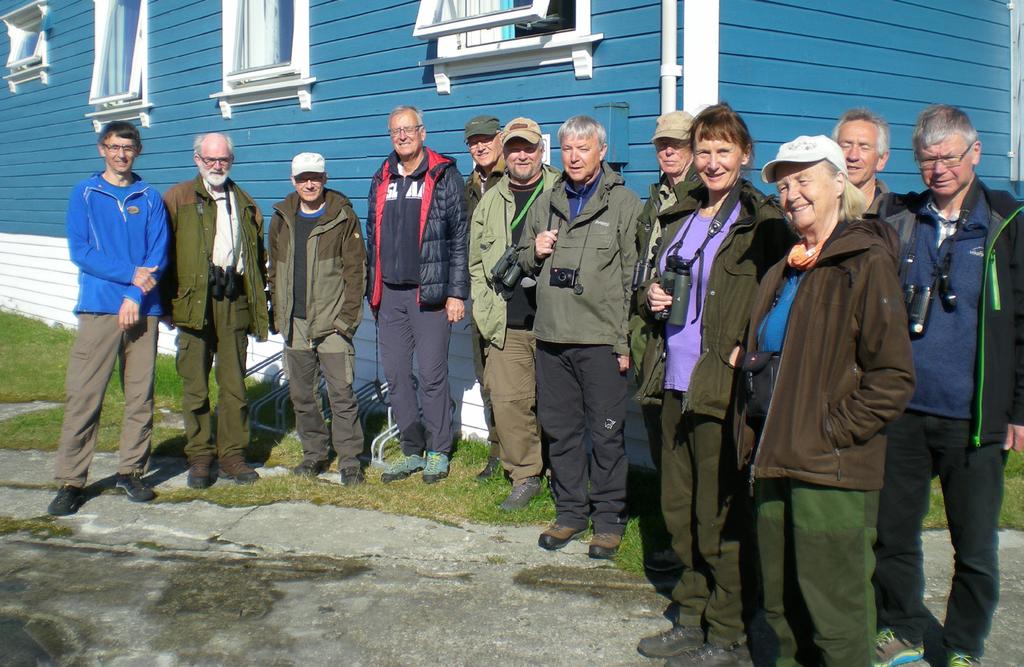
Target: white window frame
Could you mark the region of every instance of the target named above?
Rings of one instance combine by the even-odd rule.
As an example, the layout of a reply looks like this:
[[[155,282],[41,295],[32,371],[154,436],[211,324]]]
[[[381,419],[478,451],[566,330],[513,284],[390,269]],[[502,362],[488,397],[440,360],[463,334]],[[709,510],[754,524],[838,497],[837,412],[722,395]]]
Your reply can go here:
[[[435,38],[446,35],[452,35],[474,30],[484,29],[543,19],[547,15],[549,0],[532,0],[530,5],[522,7],[476,14],[464,17],[442,20],[441,15],[444,5],[459,0],[421,0],[413,35],[419,38]]]
[[[1024,132],[1020,126],[1024,119],[1024,12],[1016,1],[1008,4],[1010,12],[1010,80],[1011,84],[1010,121],[1010,149],[1008,153],[1010,160],[1010,180],[1016,182],[1024,181]]]
[[[283,99],[297,98],[301,109],[308,110],[312,107],[311,86],[317,80],[310,76],[310,0],[294,0],[293,28],[291,58],[289,62],[235,72],[234,57],[238,41],[237,20],[241,0],[222,0],[222,90],[209,96],[218,101],[223,118],[231,119],[233,106]]]
[[[126,91],[112,95],[99,96],[99,90],[103,75],[103,50],[100,46],[107,43],[109,9],[116,0],[94,0],[94,52],[93,69],[89,103],[95,106],[95,111],[85,115],[92,120],[95,131],[99,132],[104,123],[114,120],[128,120],[139,119],[143,127],[148,127],[150,122],[149,111],[152,106],[148,100],[148,0],[140,0],[138,23],[128,83]]]
[[[593,45],[604,37],[602,33],[591,34],[591,0],[575,0],[575,26],[572,30],[481,44],[470,45],[467,33],[447,34],[437,37],[437,57],[419,62],[420,66],[432,66],[437,94],[450,94],[452,77],[454,77],[571,62],[576,79],[590,79],[593,75]],[[523,22],[514,18],[498,22],[478,17],[481,22],[475,29],[486,29]],[[427,7],[434,7],[439,0],[421,0],[420,13]]]
[[[48,9],[46,0],[38,0],[8,13],[0,17],[6,25],[9,38],[10,50],[6,65],[10,72],[3,77],[8,83],[10,92],[15,93],[19,84],[38,79],[44,84],[48,84],[48,49],[45,26]],[[15,54],[19,51],[24,40],[31,34],[39,35],[33,53],[23,58],[15,59]]]

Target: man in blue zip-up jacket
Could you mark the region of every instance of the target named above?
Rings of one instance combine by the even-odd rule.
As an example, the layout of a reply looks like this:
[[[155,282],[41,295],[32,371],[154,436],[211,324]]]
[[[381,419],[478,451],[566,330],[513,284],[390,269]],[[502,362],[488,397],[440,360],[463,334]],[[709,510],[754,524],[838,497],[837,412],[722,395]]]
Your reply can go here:
[[[103,397],[116,360],[119,356],[125,403],[116,486],[135,502],[152,500],[154,493],[142,480],[151,448],[153,413],[153,385],[158,319],[162,313],[159,294],[154,289],[167,263],[167,213],[159,193],[132,172],[132,164],[142,148],[139,132],[130,122],[116,121],[107,124],[99,134],[98,150],[106,169],[78,184],[71,193],[66,220],[67,236],[71,259],[79,269],[79,294],[75,309],[80,324],[67,366],[65,411],[54,477],[61,486],[47,512],[59,516],[75,513],[84,500],[83,491],[96,442]]]

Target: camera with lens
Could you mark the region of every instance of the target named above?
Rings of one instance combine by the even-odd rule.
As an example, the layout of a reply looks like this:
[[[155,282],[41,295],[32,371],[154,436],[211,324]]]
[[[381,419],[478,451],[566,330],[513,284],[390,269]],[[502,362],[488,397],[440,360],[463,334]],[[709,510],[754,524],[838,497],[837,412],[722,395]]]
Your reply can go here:
[[[229,266],[226,268],[211,264],[209,271],[209,282],[212,299],[221,300],[225,298],[232,300],[236,299],[240,293],[240,284],[239,275],[236,271],[234,266]]]
[[[663,291],[672,296],[672,306],[655,314],[656,319],[664,321],[676,327],[684,327],[689,306],[690,290],[692,281],[690,264],[677,255],[670,255],[666,260],[666,268],[660,279],[660,285]]]
[[[491,270],[492,283],[496,291],[506,300],[511,299],[514,289],[520,282],[523,272],[518,262],[518,248],[511,244],[504,252]]]
[[[550,286],[560,288],[576,288],[578,277],[578,272],[573,269],[552,267],[550,274]]]

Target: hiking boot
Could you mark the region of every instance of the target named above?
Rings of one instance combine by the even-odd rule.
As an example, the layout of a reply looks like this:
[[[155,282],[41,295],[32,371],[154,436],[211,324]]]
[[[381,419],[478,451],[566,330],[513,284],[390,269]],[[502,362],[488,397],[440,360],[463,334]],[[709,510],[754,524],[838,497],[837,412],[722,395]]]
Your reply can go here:
[[[529,504],[530,500],[541,491],[540,477],[529,477],[514,486],[508,496],[500,505],[500,509],[504,511],[512,511],[524,508]]]
[[[561,525],[556,522],[549,526],[545,531],[540,534],[537,545],[546,550],[554,550],[561,549],[574,539],[578,537],[585,532],[586,528],[574,528]]]
[[[386,483],[405,479],[411,475],[424,469],[426,462],[422,456],[416,455],[403,455],[402,458],[392,463],[388,464],[381,476],[381,482]]]
[[[705,642],[705,632],[699,627],[680,625],[674,625],[669,630],[643,638],[637,645],[637,649],[640,654],[649,658],[663,659],[679,655],[688,649],[694,649],[702,647]]]
[[[475,476],[476,481],[481,482],[487,481],[489,479],[501,468],[500,459],[492,456],[488,458],[487,462],[482,471]]]
[[[304,460],[290,471],[293,475],[307,477],[317,477],[322,473],[326,471],[328,467],[327,461],[320,461]]]
[[[362,471],[359,466],[353,466],[342,469],[339,474],[340,478],[340,482],[342,486],[356,486],[364,483],[365,479]]]
[[[129,474],[117,474],[116,488],[123,490],[130,501],[135,502],[148,502],[154,499],[156,495],[153,490],[142,481],[142,470],[136,470]]]
[[[204,456],[189,459],[189,467],[187,479],[187,487],[195,489],[204,489],[210,487],[212,483],[210,468],[213,458]]]
[[[877,632],[876,641],[875,656],[872,663],[872,667],[895,667],[923,660],[924,652],[923,644],[910,642],[896,635],[893,630],[887,628]]]
[[[447,478],[449,473],[449,459],[448,455],[438,452],[427,452],[426,465],[423,472],[423,482],[427,484],[432,484]]]
[[[617,553],[619,547],[621,543],[621,535],[606,533],[597,533],[592,536],[588,552],[589,557],[593,559],[613,559]]]
[[[707,642],[702,647],[687,649],[678,655],[668,659],[665,667],[690,667],[695,665],[723,667],[752,667],[753,663],[745,643],[737,642],[724,646]]]
[[[237,484],[245,484],[252,483],[258,480],[259,476],[255,470],[247,464],[241,456],[234,455],[220,459],[219,464],[220,473],[225,477],[232,480]]]
[[[972,667],[982,664],[981,658],[957,651],[953,651],[950,655],[948,661],[948,667]]]
[[[56,495],[47,508],[47,514],[54,516],[68,516],[76,513],[84,500],[84,494],[81,488],[65,484],[61,486]]]

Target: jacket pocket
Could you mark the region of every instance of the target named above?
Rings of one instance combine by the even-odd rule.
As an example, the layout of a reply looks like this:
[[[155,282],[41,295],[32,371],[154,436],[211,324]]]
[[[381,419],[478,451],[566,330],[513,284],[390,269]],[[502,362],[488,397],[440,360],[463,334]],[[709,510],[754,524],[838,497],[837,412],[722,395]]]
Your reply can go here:
[[[171,306],[171,314],[175,323],[188,324],[191,320],[192,312],[195,306],[194,291],[193,287],[189,286],[182,289],[179,285],[179,293],[172,299]]]

